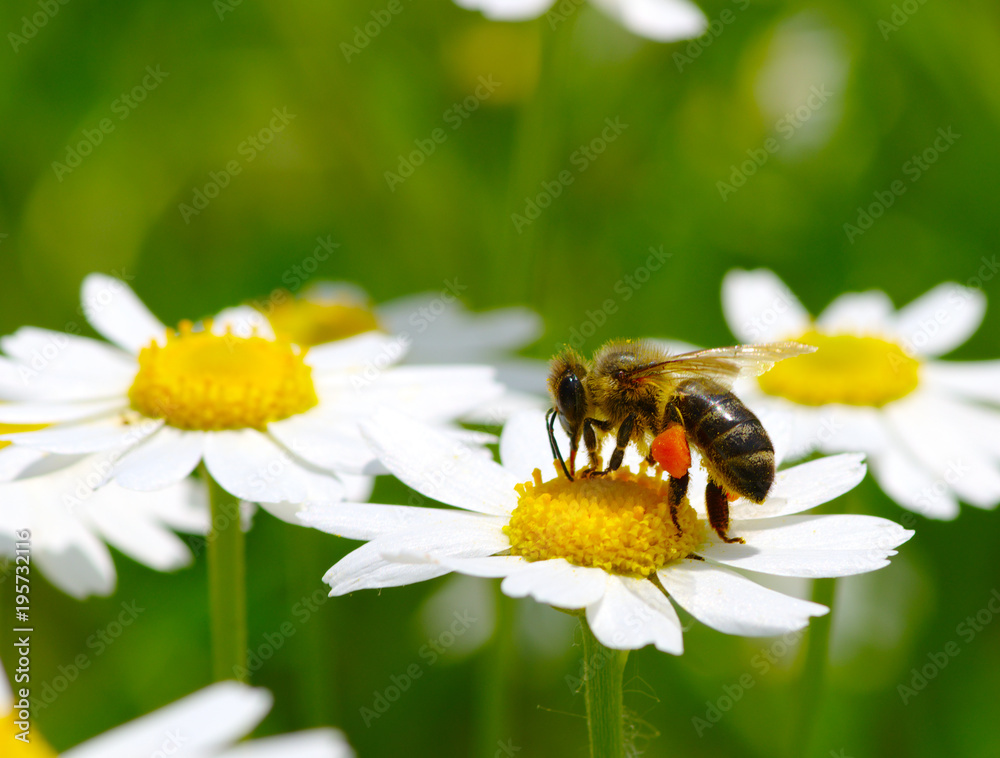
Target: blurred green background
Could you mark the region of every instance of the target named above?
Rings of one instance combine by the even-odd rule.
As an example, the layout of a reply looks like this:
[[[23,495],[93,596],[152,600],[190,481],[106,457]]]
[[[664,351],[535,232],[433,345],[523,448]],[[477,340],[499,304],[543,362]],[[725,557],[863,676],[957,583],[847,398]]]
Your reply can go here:
[[[499,25],[447,2],[402,4],[362,49],[358,33],[389,5],[379,0],[337,4],[296,0],[67,3],[29,38],[23,24],[45,4],[15,0],[0,8],[0,116],[0,333],[28,324],[92,333],[77,312],[79,281],[90,271],[122,274],[167,324],[291,286],[321,236],[341,245],[309,278],[355,280],[379,301],[460,281],[474,310],[524,302],[543,315],[547,332],[524,354],[545,359],[588,320],[596,327],[585,351],[612,337],[659,335],[711,346],[732,343],[718,302],[721,277],[730,267],[771,267],[815,313],[842,291],[881,287],[902,305],[945,279],[971,284],[1000,241],[996,178],[1000,173],[1000,6],[987,0],[953,3],[706,1],[700,5],[717,24],[700,42],[663,45],[634,36],[587,4],[568,3],[569,14]],[[290,526],[260,512],[248,537],[250,638],[252,653],[289,622],[295,630],[252,676],[277,697],[260,734],[331,724],[343,728],[361,755],[505,755],[581,755],[585,750],[584,700],[565,676],[578,676],[580,648],[570,618],[526,600],[501,604],[502,629],[512,629],[510,665],[497,673],[490,635],[495,598],[489,582],[435,582],[304,605],[325,596],[320,576],[355,544]],[[965,641],[955,627],[986,607],[1000,582],[999,515],[965,507],[957,523],[913,519],[918,533],[888,570],[841,582],[828,687],[815,713],[814,756],[996,756],[1000,749],[995,723],[1000,621]],[[209,681],[206,559],[173,575],[155,573],[116,553],[120,584],[113,597],[79,603],[40,583],[34,587],[36,687],[53,681],[82,653],[90,663],[35,723],[59,750],[188,693]],[[626,702],[646,755],[790,755],[803,664],[795,648],[765,671],[760,656],[783,652],[783,642],[726,637],[696,624],[679,659],[646,648],[628,659]],[[962,651],[905,706],[896,688],[953,639]],[[905,514],[868,480],[834,507],[901,519]],[[952,357],[974,359],[1000,356],[1000,319],[992,304],[982,329]],[[385,714],[367,725],[361,711],[415,662],[423,673]],[[627,300],[614,286],[662,245],[669,261]],[[432,663],[425,646],[449,627],[453,610],[469,611],[478,621]],[[101,655],[89,641],[132,601],[145,610]],[[844,229],[899,180],[907,188],[862,235]],[[939,127],[960,136],[924,170],[910,160],[934,145]],[[430,140],[436,148],[392,188],[385,175]],[[600,137],[608,119],[625,126],[592,161],[578,150]],[[693,723],[738,690],[741,697],[702,735]],[[527,203],[556,182],[562,189],[529,225]],[[239,169],[201,210],[198,192],[233,166]],[[401,484],[379,480],[375,501],[407,502]],[[494,719],[496,689],[483,683],[498,675],[508,682],[503,717]],[[275,110],[288,114],[271,143],[248,142],[271,123]],[[1000,284],[990,271],[981,286],[993,304],[1000,302]],[[609,297],[619,306],[601,325],[593,315]],[[499,83],[477,103],[479,77]],[[725,192],[735,171],[745,173],[742,187]],[[819,106],[808,106],[812,86],[825,93]]]

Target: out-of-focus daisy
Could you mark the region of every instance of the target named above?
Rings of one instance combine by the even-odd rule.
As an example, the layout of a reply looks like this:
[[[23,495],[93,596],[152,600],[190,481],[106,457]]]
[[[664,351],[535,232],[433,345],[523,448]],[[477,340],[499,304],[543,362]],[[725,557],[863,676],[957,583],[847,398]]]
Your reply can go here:
[[[701,10],[694,4],[685,0],[591,0],[592,4],[616,20],[634,34],[662,42],[668,42],[697,37],[704,33],[708,22]],[[550,11],[564,17],[576,11],[583,0],[541,0],[454,0],[458,5],[467,9],[481,11],[488,19],[506,21],[520,21],[534,18]]]
[[[104,733],[59,754],[65,758],[135,758],[139,756],[169,755],[175,758],[345,758],[355,755],[341,732],[333,729],[323,728],[240,743],[270,711],[273,699],[267,690],[228,681],[212,685],[173,703]],[[18,722],[29,725],[30,711],[22,711],[0,667],[0,737],[5,745],[17,744],[10,754],[32,758],[54,758],[58,754],[45,742],[32,723],[27,741],[16,737],[25,730]]]
[[[67,455],[117,451],[119,457],[108,477],[127,489],[148,491],[166,487],[187,477],[202,459],[210,475],[229,493],[287,516],[279,504],[296,504],[312,499],[367,498],[377,466],[356,425],[379,407],[390,407],[442,426],[501,393],[488,366],[393,367],[399,353],[396,339],[372,332],[307,350],[274,333],[267,321],[250,306],[230,309],[199,326],[184,321],[175,329],[161,325],[124,282],[94,273],[85,279],[82,293],[83,309],[93,327],[115,344],[25,326],[0,342],[8,358],[0,358],[0,398],[13,401],[0,405],[0,422],[49,424],[45,429],[0,436],[19,447]]]
[[[931,518],[954,518],[959,512],[958,500],[989,509],[1000,503],[1000,411],[1000,361],[956,362],[937,360],[966,341],[979,327],[987,304],[982,292],[953,283],[944,283],[897,311],[885,293],[876,290],[844,294],[833,302],[814,320],[786,285],[769,270],[731,271],[723,282],[723,305],[730,328],[744,343],[791,339],[819,347],[815,353],[783,361],[766,374],[740,387],[744,398],[767,424],[791,427],[791,458],[816,450],[825,452],[862,451],[867,453],[874,477],[889,496],[906,508]]]
[[[453,572],[504,579],[500,589],[512,598],[528,596],[562,609],[584,609],[592,633],[604,646],[625,651],[651,644],[675,655],[682,651],[681,626],[673,602],[704,623],[723,632],[750,636],[779,634],[804,627],[810,617],[827,613],[826,607],[763,588],[732,568],[783,576],[832,577],[863,573],[886,565],[895,548],[913,534],[888,520],[866,516],[800,514],[855,487],[866,471],[860,455],[843,455],[807,463],[778,473],[772,492],[763,505],[736,500],[730,534],[745,538],[745,544],[726,544],[710,529],[703,503],[684,500],[677,510],[677,529],[668,503],[668,484],[638,465],[634,474],[626,468],[602,478],[568,480],[556,473],[543,480],[538,468],[555,471],[541,413],[527,412],[514,417],[502,430],[500,465],[414,421],[386,412],[363,426],[368,438],[390,471],[417,492],[461,510],[369,504],[312,504],[298,515],[303,522],[336,535],[368,541],[335,565],[324,578],[336,596],[363,589],[411,584]],[[698,467],[691,470],[691,494],[704,487],[706,474]]]
[[[25,448],[6,447],[0,455],[0,531],[0,556],[16,557],[15,543],[30,540],[30,564],[41,571],[57,588],[81,600],[92,594],[108,595],[116,588],[116,570],[106,542],[140,563],[160,571],[171,571],[191,563],[191,551],[171,530],[206,535],[210,523],[204,490],[188,480],[176,482],[156,492],[132,492],[115,484],[99,487],[114,463],[107,455],[61,456]]]
[[[512,353],[536,340],[542,333],[543,325],[539,316],[526,307],[509,307],[482,313],[472,313],[462,305],[460,294],[465,285],[450,280],[441,291],[420,293],[375,305],[365,291],[353,284],[338,282],[323,282],[310,285],[295,295],[279,290],[266,300],[255,304],[268,318],[276,333],[302,346],[313,346],[333,342],[369,332],[381,332],[397,340],[401,363],[412,365],[458,365],[471,363],[493,366],[497,371],[497,380],[507,389],[502,395],[466,414],[463,419],[476,422],[498,424],[519,410],[545,407],[544,388],[548,368],[546,362],[516,357]]]

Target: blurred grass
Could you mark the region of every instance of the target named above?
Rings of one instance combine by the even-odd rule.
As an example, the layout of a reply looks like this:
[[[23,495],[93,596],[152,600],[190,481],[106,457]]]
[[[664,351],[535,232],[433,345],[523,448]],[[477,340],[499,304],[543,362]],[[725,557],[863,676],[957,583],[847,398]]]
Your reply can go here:
[[[597,326],[585,349],[616,336],[663,335],[707,345],[730,343],[718,300],[721,276],[732,267],[771,266],[815,313],[843,290],[883,288],[901,305],[946,279],[967,283],[994,254],[1000,230],[992,178],[1000,173],[996,136],[1000,114],[1000,10],[994,2],[927,3],[885,40],[877,22],[891,18],[891,2],[753,2],[680,72],[673,56],[689,47],[643,42],[585,5],[554,32],[546,21],[498,26],[448,3],[409,5],[348,62],[340,49],[383,3],[243,2],[220,20],[210,1],[67,4],[25,45],[0,51],[0,294],[0,333],[25,324],[89,330],[76,308],[80,279],[89,271],[121,272],[167,324],[271,292],[326,234],[342,245],[313,277],[358,281],[379,301],[459,280],[477,310],[523,301],[544,315],[547,333],[525,353],[544,359],[588,319]],[[250,639],[261,641],[291,618],[297,630],[253,676],[277,696],[262,733],[333,723],[344,728],[361,755],[466,755],[470,749],[480,666],[477,655],[444,654],[385,715],[366,727],[359,711],[414,661],[428,636],[417,610],[444,581],[329,600],[299,625],[294,605],[322,586],[320,576],[352,545],[261,515],[248,538]],[[998,624],[989,625],[907,706],[895,688],[956,634],[956,625],[985,606],[1000,574],[997,515],[966,507],[957,523],[917,522],[918,533],[891,569],[840,583],[875,593],[830,674],[830,689],[817,714],[815,755],[997,755],[1000,743],[989,717],[999,665]],[[78,603],[43,585],[36,586],[36,677],[50,683],[81,652],[92,663],[36,722],[59,749],[188,693],[208,681],[205,560],[171,576],[150,571],[116,554],[120,586],[113,597]],[[751,661],[773,641],[732,639],[697,626],[686,634],[687,652],[679,660],[647,649],[629,657],[627,700],[652,755],[776,755],[786,746],[797,699],[795,659],[762,675]],[[583,702],[563,678],[577,670],[579,652],[559,613],[512,604],[522,623],[510,681],[510,740],[527,755],[577,755],[584,750]],[[778,118],[757,97],[761,71],[774,64],[775,40],[804,25],[833,39],[846,67],[825,137],[811,142],[804,128],[724,202],[716,185],[776,132]],[[866,233],[850,243],[842,227],[904,172],[903,165],[950,125],[962,137]],[[522,234],[515,233],[510,217],[565,168],[576,178]],[[699,737],[691,723],[748,671],[757,682],[719,723]],[[186,223],[178,208],[233,159],[243,168],[208,206]],[[132,599],[147,610],[99,657],[86,641]],[[105,117],[116,127],[62,182],[51,167]],[[438,127],[448,138],[393,192],[383,177]],[[626,301],[614,287],[660,245],[673,257]],[[490,73],[503,85],[454,130],[444,115]],[[981,328],[954,358],[993,358],[1000,353],[995,305]],[[616,117],[629,127],[580,173],[571,156]],[[122,121],[112,104],[157,65],[170,74]],[[250,162],[238,149],[285,107],[296,118]],[[859,509],[898,520],[903,513],[869,479],[858,490]],[[16,34],[37,4],[19,0],[0,7],[0,29]],[[405,488],[385,480],[375,499],[406,503]],[[715,0],[701,4],[710,18],[744,4]],[[602,325],[590,316],[610,297],[618,308]],[[557,655],[538,647],[538,627],[549,628]],[[1000,288],[992,277],[981,285],[994,304]],[[809,71],[786,61],[780,71]]]

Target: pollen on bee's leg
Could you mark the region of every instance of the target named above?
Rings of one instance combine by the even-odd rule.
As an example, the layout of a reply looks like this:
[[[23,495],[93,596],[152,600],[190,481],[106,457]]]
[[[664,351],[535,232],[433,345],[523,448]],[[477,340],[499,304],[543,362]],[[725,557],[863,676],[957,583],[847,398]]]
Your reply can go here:
[[[673,478],[679,478],[686,475],[691,465],[691,458],[690,449],[683,426],[679,424],[672,424],[655,438],[650,447],[650,453],[654,460]]]

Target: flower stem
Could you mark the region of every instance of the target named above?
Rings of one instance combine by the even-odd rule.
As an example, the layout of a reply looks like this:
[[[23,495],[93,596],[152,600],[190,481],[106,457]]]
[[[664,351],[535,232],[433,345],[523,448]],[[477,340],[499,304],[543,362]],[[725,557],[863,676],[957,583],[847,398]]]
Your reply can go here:
[[[245,555],[245,540],[240,521],[239,500],[224,489],[213,479],[202,462],[201,473],[208,489],[211,510],[212,526],[207,543],[213,672],[213,681],[220,681],[228,679],[247,680],[247,641]]]
[[[589,733],[591,758],[621,758],[625,755],[623,697],[622,687],[624,668],[629,652],[610,649],[601,644],[593,634],[585,618],[581,615],[584,657],[583,665],[585,684],[587,717]]]
[[[812,620],[806,639],[805,660],[801,675],[799,705],[794,743],[791,747],[790,755],[800,756],[809,754],[810,743],[813,737],[815,724],[821,719],[819,709],[824,690],[830,643],[833,611],[833,603],[836,587],[836,578],[822,578],[814,580],[812,601],[831,607],[830,613]]]

